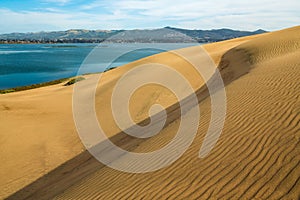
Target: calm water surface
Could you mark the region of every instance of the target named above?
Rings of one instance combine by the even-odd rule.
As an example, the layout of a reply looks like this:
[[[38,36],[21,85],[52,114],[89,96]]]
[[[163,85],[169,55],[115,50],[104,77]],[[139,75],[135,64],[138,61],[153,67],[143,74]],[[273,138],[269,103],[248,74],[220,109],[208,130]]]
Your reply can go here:
[[[97,51],[97,59],[93,59],[92,63],[87,63],[81,73],[86,73],[101,72],[108,68],[120,66],[138,59],[155,54],[168,50],[176,49],[191,46],[200,45],[198,44],[99,44],[101,45],[93,44],[0,44],[0,89],[5,89],[14,87],[40,83],[62,78],[69,77],[77,75],[78,70],[84,60],[89,54],[92,51]],[[111,58],[115,55],[123,55],[112,62]]]

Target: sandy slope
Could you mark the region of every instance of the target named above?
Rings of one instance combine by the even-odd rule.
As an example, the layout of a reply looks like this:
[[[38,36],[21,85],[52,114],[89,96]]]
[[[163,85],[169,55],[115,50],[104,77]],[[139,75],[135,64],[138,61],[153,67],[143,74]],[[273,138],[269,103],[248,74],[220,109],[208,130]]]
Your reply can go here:
[[[31,185],[13,195],[11,199],[29,198],[34,199],[45,199],[56,196],[57,199],[124,199],[128,198],[141,199],[197,199],[202,198],[223,199],[278,199],[283,197],[287,199],[298,199],[300,195],[300,144],[300,87],[299,83],[300,71],[300,26],[278,32],[206,45],[205,47],[218,65],[226,84],[228,105],[226,121],[222,135],[212,152],[206,158],[198,159],[198,153],[210,120],[210,98],[206,99],[199,104],[201,115],[198,133],[192,145],[180,159],[170,166],[155,172],[143,174],[133,174],[116,171],[97,163],[88,153],[84,152]],[[1,196],[4,197],[18,190],[81,152],[83,147],[80,143],[72,120],[71,105],[72,87],[52,86],[29,91],[0,96],[1,160],[4,164],[0,166],[0,178]],[[144,59],[106,73],[104,79],[105,85],[97,89],[96,105],[99,119],[105,115],[105,129],[118,145],[136,152],[146,152],[158,149],[168,143],[178,128],[178,112],[170,112],[170,123],[158,136],[145,140],[141,140],[125,137],[113,122],[108,104],[102,104],[109,99],[114,83],[124,72],[142,63],[158,61],[171,66],[178,70],[189,79],[199,98],[206,94],[201,91],[203,80],[185,60],[171,53],[165,53]],[[152,85],[141,89],[133,98],[130,110],[135,121],[146,119],[148,110],[153,103],[160,103],[165,107],[171,106],[177,111],[176,98],[164,88]],[[196,57],[197,47],[183,50],[192,57]]]
[[[0,198],[5,196],[20,189],[64,162],[79,153],[83,148],[77,135],[76,130],[73,124],[72,113],[72,89],[59,86],[52,86],[23,92],[19,92],[0,96],[0,150],[1,154],[0,159],[1,164],[0,167]]]

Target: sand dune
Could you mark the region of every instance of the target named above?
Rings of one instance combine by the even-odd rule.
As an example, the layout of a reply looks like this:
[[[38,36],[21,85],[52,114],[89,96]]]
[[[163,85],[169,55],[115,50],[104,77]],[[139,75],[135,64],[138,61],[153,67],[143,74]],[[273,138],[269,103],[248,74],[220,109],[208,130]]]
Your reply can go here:
[[[173,67],[187,78],[198,96],[201,113],[198,132],[193,143],[180,159],[171,165],[155,172],[140,174],[127,173],[114,170],[99,163],[85,151],[76,134],[71,108],[72,88],[59,85],[0,96],[1,159],[4,164],[0,166],[1,180],[0,184],[1,190],[0,197],[6,197],[15,192],[9,199],[172,199],[300,199],[300,175],[300,86],[299,82],[300,52],[300,26],[286,30],[211,44],[203,46],[217,64],[226,85],[227,103],[227,114],[224,128],[217,144],[207,157],[199,159],[198,154],[210,121],[210,100],[203,80],[188,62],[172,52],[152,56],[105,73],[103,77],[104,84],[97,89],[96,98],[97,115],[112,141],[123,148],[136,152],[148,152],[161,148],[173,138],[180,123],[177,98],[164,87],[153,85],[143,87],[132,97],[130,110],[135,122],[147,123],[149,107],[155,103],[163,105],[169,114],[166,127],[157,136],[147,139],[136,139],[125,135],[114,122],[109,104],[112,87],[125,72],[143,63],[159,62]],[[193,58],[197,58],[197,47],[180,50]],[[117,161],[126,163],[126,155]],[[87,84],[86,80],[79,84]]]

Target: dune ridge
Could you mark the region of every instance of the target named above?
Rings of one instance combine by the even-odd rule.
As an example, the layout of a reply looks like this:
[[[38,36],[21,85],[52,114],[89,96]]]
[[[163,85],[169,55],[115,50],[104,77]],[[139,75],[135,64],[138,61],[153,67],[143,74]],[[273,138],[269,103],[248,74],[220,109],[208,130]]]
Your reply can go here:
[[[78,156],[67,162],[36,182],[11,196],[7,199],[47,199],[55,197],[55,199],[143,199],[171,199],[175,198],[188,199],[210,198],[215,199],[250,199],[254,198],[265,199],[295,199],[299,198],[300,177],[299,168],[300,109],[299,104],[299,85],[297,81],[299,74],[300,39],[299,35],[300,27],[295,27],[286,30],[213,44],[209,44],[204,46],[217,64],[226,85],[228,109],[224,130],[216,146],[208,156],[202,159],[198,159],[198,152],[204,138],[210,119],[210,102],[205,85],[199,76],[195,75],[189,65],[179,58],[174,59],[170,53],[149,57],[109,72],[104,79],[108,81],[105,89],[99,87],[98,91],[103,97],[100,102],[111,93],[110,86],[127,70],[141,63],[156,60],[172,60],[171,64],[190,79],[198,97],[201,116],[198,133],[192,145],[184,155],[172,165],[156,172],[141,174],[129,174],[113,170],[99,163],[85,151]],[[121,133],[113,122],[109,122],[106,127],[111,133],[111,139],[120,146],[136,152],[147,152],[167,144],[178,127],[179,121],[178,103],[171,94],[166,96],[170,99],[164,102],[167,91],[163,88],[154,88],[146,88],[151,96],[156,90],[161,92],[152,99],[146,107],[131,107],[135,118],[147,122],[147,116],[143,111],[155,102],[162,102],[169,112],[168,124],[159,135],[146,140],[134,139]],[[192,57],[199,47],[193,47],[185,50]],[[103,110],[102,104],[96,102],[96,106]],[[136,101],[143,97],[136,96]],[[126,161],[126,156],[119,161]],[[211,81],[215,80],[212,75]],[[180,67],[185,66],[184,70]]]
[[[8,198],[11,199],[21,199],[19,198],[33,199],[38,198],[43,199],[47,199],[60,192],[61,192],[75,182],[104,166],[92,158],[86,150],[75,158],[65,163],[61,166],[51,172],[13,195]],[[126,135],[121,132],[111,137],[110,140],[114,141],[117,145],[123,148],[130,150],[134,150],[137,145],[143,143],[144,141],[140,139],[136,139]],[[180,106],[178,102],[166,108],[168,115],[166,126],[177,119],[181,113],[180,112]],[[196,92],[197,96],[200,102],[208,96],[208,92],[205,85],[199,88]],[[188,97],[182,100],[184,105],[187,110],[197,105],[190,105],[189,101],[191,97]],[[180,50],[177,51],[184,51],[185,53],[190,54],[190,50],[195,57],[198,54],[194,54],[196,53],[199,47],[195,47],[194,49],[192,48]],[[149,116],[139,122],[140,125],[146,124],[149,120]],[[227,82],[234,80],[235,77],[228,77],[232,79],[226,79]],[[74,168],[81,168],[78,170],[74,173]],[[169,57],[170,55],[175,55],[176,54],[167,53]],[[222,66],[223,70],[227,67]],[[214,77],[213,75],[211,81],[213,81]],[[101,95],[103,95],[103,91],[101,91]],[[66,182],[71,182],[67,185]],[[130,64],[129,67],[133,67]],[[60,185],[59,187],[56,185]]]
[[[105,199],[124,198],[171,199],[175,198],[188,199],[210,198],[221,199],[230,199],[234,198],[245,199],[257,198],[264,199],[295,199],[299,198],[299,142],[299,97],[297,79],[300,75],[298,68],[299,46],[295,45],[300,41],[298,34],[299,27],[277,32],[255,39],[255,38],[228,51],[223,55],[219,67],[227,66],[228,71],[235,74],[229,77],[239,77],[248,72],[251,67],[251,72],[227,86],[228,112],[225,128],[218,145],[210,155],[202,160],[197,160],[195,156],[203,138],[203,129],[205,132],[205,123],[200,125],[199,136],[188,152],[177,162],[168,168],[152,173],[139,175],[117,172],[108,168],[104,168],[96,172],[57,197],[57,200],[75,196]],[[200,105],[202,109],[209,110],[209,102],[204,100]],[[260,53],[260,45],[264,47],[271,43],[273,47],[267,48]],[[171,132],[173,124],[170,124],[165,134]],[[278,41],[277,38],[287,34],[284,39]],[[153,139],[153,142],[147,141],[151,144],[162,141]],[[221,72],[226,82],[227,73]],[[112,189],[108,188],[114,184],[118,185]],[[289,41],[294,41],[292,49]],[[150,145],[146,145],[142,148],[148,149]],[[265,59],[265,54],[270,57]],[[260,90],[261,94],[257,95]]]

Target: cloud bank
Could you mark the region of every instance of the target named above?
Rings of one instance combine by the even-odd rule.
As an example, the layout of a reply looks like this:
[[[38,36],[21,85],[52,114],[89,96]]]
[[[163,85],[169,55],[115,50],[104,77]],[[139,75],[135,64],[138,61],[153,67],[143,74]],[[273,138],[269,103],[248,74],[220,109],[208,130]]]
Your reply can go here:
[[[23,9],[18,7],[6,6],[5,1],[0,4],[0,18],[5,20],[0,20],[0,33],[17,32],[22,32],[58,30],[64,30],[73,28],[96,29],[123,29],[146,28],[154,28],[166,26],[172,26],[184,28],[200,29],[229,28],[243,30],[255,30],[260,28],[270,30],[275,30],[287,27],[298,25],[300,18],[299,10],[300,6],[300,1],[296,0],[287,0],[283,2],[275,0],[254,0],[250,1],[222,0],[212,0],[208,1],[196,0],[144,0],[125,0],[121,1],[115,0],[108,1],[56,0],[43,0],[36,4],[34,0],[27,0],[29,4],[32,3],[31,9]]]

